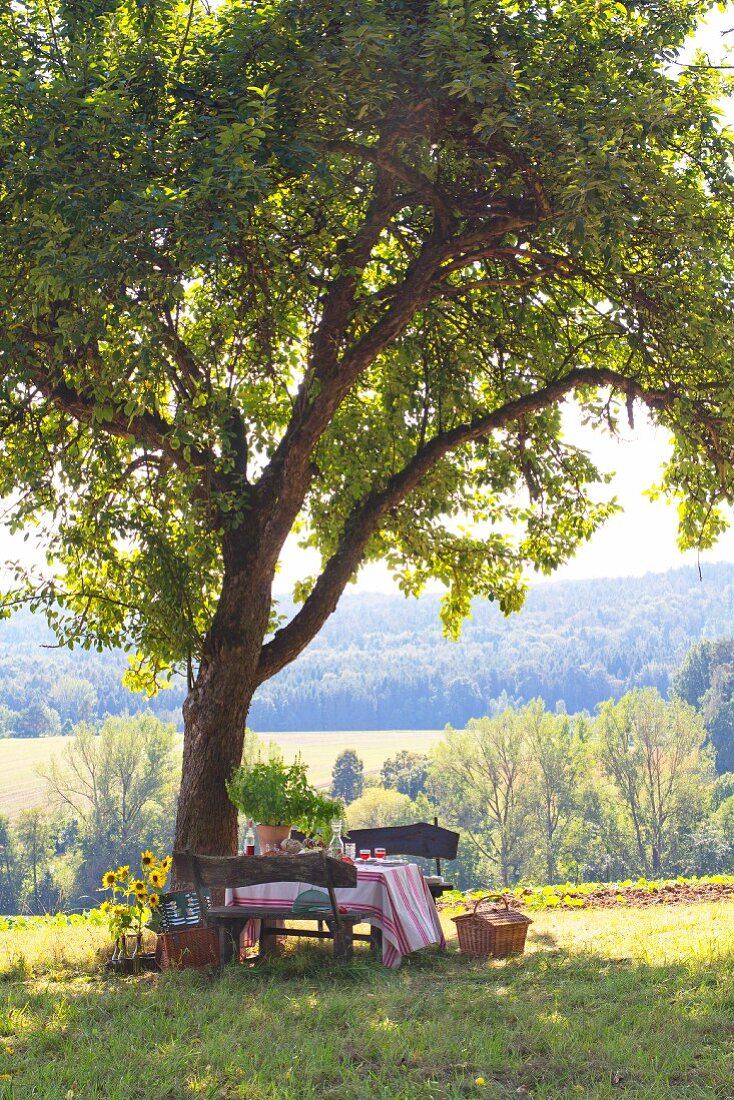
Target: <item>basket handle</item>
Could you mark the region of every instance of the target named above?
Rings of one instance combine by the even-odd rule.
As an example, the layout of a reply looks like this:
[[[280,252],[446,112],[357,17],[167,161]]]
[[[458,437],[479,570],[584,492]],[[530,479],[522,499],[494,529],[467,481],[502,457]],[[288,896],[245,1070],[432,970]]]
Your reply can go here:
[[[485,901],[491,901],[493,902],[502,901],[504,904],[505,911],[509,911],[509,899],[507,895],[502,893],[496,893],[494,894],[484,895],[475,901],[474,909],[472,915],[476,914],[479,905]]]

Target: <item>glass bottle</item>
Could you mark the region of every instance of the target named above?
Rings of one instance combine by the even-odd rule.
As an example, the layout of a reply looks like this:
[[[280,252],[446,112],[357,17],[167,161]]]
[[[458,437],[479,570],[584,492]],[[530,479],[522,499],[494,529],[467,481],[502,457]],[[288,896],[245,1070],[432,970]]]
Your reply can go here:
[[[342,820],[337,818],[331,820],[332,835],[327,850],[327,854],[333,858],[341,859],[344,854],[344,842],[342,838],[342,828],[343,824]]]
[[[255,852],[255,841],[254,824],[252,819],[248,819],[246,832],[244,842],[243,854],[247,856],[254,856]]]

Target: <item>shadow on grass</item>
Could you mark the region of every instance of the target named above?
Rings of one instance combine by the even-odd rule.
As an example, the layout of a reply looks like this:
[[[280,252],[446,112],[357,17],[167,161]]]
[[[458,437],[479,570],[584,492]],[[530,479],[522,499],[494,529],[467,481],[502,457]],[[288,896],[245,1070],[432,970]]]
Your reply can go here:
[[[263,1100],[452,1100],[482,1096],[550,1098],[635,1096],[656,1099],[734,1096],[734,958],[729,954],[656,965],[627,958],[616,960],[594,952],[571,953],[556,947],[553,935],[535,935],[533,953],[495,961],[466,959],[454,952],[424,952],[409,958],[398,971],[388,971],[362,950],[350,965],[335,965],[328,950],[301,947],[282,958],[228,968],[223,977],[193,970],[125,979],[90,976],[72,981],[21,981],[6,984],[0,1007],[0,1097],[47,1096],[104,1097],[108,1100],[180,1100],[196,1096]]]

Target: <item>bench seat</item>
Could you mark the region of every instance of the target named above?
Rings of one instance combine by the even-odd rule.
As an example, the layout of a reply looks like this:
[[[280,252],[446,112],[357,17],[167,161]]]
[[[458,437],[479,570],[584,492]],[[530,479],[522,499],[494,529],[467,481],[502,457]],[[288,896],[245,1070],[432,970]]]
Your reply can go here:
[[[301,912],[285,907],[279,908],[251,905],[253,906],[233,905],[213,908],[208,911],[207,918],[208,923],[236,921],[243,916],[246,921],[252,919],[268,920],[267,919],[313,921],[311,920],[326,921],[333,920],[332,914],[326,910],[315,912]],[[368,923],[372,915],[366,912],[350,912],[341,914],[341,922],[355,924]]]

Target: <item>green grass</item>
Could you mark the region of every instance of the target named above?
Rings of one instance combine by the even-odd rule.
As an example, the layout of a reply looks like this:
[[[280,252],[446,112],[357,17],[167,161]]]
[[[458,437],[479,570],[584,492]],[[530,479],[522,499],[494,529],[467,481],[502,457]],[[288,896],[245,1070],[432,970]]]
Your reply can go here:
[[[300,753],[308,765],[311,781],[318,786],[329,782],[335,758],[346,748],[354,748],[364,762],[367,771],[378,771],[386,758],[402,749],[424,752],[442,736],[442,731],[392,731],[345,731],[268,733],[261,736],[265,742],[273,741],[281,748],[286,759],[290,760]],[[45,784],[36,769],[47,762],[53,754],[59,755],[68,741],[64,736],[36,739],[0,739],[0,812],[15,820],[20,810],[46,804]]]
[[[335,967],[327,950],[298,946],[285,957],[254,969],[232,967],[222,979],[188,971],[122,979],[102,976],[96,968],[104,934],[96,928],[48,928],[0,933],[0,1096],[120,1100],[183,1100],[190,1097],[254,1100],[459,1100],[465,1098],[643,1097],[649,1100],[734,1096],[734,903],[721,903],[643,910],[543,912],[534,917],[526,956],[506,961],[468,960],[451,950],[415,955],[399,971],[389,972],[362,954],[348,967]]]

